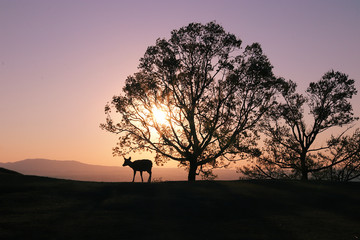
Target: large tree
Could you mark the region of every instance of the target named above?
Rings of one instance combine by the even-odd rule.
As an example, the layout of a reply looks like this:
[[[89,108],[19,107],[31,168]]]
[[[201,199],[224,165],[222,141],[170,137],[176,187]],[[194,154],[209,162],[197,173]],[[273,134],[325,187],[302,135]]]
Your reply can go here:
[[[274,77],[271,64],[258,43],[254,43],[242,49],[240,40],[235,35],[225,32],[223,28],[214,22],[204,25],[197,23],[192,23],[185,27],[172,31],[170,39],[157,39],[155,46],[150,46],[140,60],[139,71],[126,79],[126,84],[121,95],[113,97],[112,102],[106,105],[105,110],[107,117],[106,123],[100,126],[108,131],[119,134],[118,146],[114,148],[114,155],[125,155],[131,152],[147,150],[156,152],[155,162],[160,165],[170,159],[188,167],[188,181],[194,181],[198,171],[208,172],[212,167],[221,167],[245,154],[257,153],[252,147],[255,143],[256,131],[256,126],[269,107],[274,104],[277,87],[282,85],[283,81]]]
[[[296,92],[296,84],[289,80],[287,87],[283,89],[282,94],[283,101],[277,106],[268,111],[268,121],[263,123],[263,131],[268,138],[266,139],[263,154],[256,159],[253,165],[241,167],[240,171],[250,177],[263,178],[300,178],[303,180],[308,180],[310,174],[332,167],[339,163],[343,162],[342,158],[333,158],[333,162],[325,161],[321,155],[322,151],[328,150],[333,146],[336,141],[334,140],[313,147],[315,141],[321,133],[331,128],[346,126],[359,118],[353,116],[352,106],[349,100],[357,93],[354,84],[354,80],[350,78],[345,74],[331,70],[323,75],[323,76],[318,82],[311,82],[306,91],[307,95],[303,95]],[[332,139],[338,139],[341,135]],[[308,116],[304,115],[307,110]],[[309,125],[305,124],[310,121]]]

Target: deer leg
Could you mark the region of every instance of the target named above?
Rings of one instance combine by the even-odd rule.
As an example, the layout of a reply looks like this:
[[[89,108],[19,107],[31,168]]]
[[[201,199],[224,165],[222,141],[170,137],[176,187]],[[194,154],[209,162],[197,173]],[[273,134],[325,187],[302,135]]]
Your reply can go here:
[[[152,170],[148,171],[149,175],[148,182],[150,183],[151,182],[151,178],[152,172],[150,171]]]
[[[142,173],[144,172],[140,171],[141,179],[143,183],[143,177]]]
[[[132,182],[134,182],[136,172],[135,170],[133,174],[133,178]]]

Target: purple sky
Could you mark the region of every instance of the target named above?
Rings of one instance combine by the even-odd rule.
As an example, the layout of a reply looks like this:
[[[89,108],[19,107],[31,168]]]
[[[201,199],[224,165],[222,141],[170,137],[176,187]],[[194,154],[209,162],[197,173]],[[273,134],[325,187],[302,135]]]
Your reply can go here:
[[[126,76],[130,75],[137,71],[138,62],[148,46],[153,45],[158,37],[169,37],[171,30],[184,26],[191,22],[205,23],[215,20],[229,32],[235,34],[243,40],[244,45],[259,41],[273,65],[275,74],[297,82],[301,91],[306,89],[309,82],[318,80],[325,72],[331,69],[342,71],[356,80],[356,87],[360,91],[360,1],[354,0],[293,1],[289,0],[277,1],[265,0],[233,1],[227,0],[207,1],[203,0],[161,1],[105,1],[55,0],[34,1],[0,0],[0,162],[8,162],[31,158],[45,158],[63,160],[76,160],[91,164],[118,165],[123,162],[112,156],[112,149],[116,141],[116,136],[101,130],[98,126],[105,120],[104,105],[116,94],[120,94]],[[356,96],[352,101],[356,115],[360,115],[360,97]]]

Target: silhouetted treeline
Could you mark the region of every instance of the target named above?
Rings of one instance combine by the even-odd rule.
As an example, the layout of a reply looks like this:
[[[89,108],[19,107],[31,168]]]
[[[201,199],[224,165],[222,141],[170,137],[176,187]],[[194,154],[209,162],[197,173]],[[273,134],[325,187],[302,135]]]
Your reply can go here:
[[[357,120],[353,115],[350,99],[357,93],[353,80],[343,73],[332,71],[326,72],[319,81],[310,83],[305,95],[298,93],[294,82],[274,75],[270,61],[264,53],[259,42],[242,47],[242,41],[233,34],[227,32],[217,23],[211,22],[206,24],[192,23],[177,30],[173,30],[169,39],[158,39],[153,46],[148,47],[144,55],[140,60],[139,71],[128,77],[121,95],[113,97],[112,101],[105,106],[106,122],[100,126],[110,132],[118,134],[120,140],[114,150],[114,155],[125,156],[134,151],[150,151],[156,153],[155,162],[160,165],[169,160],[177,161],[179,165],[188,169],[188,181],[194,181],[199,174],[206,179],[214,179],[213,169],[227,167],[230,163],[251,158],[252,164],[238,170],[250,178],[297,178],[305,180],[312,178],[349,180],[357,176],[359,148],[356,144],[348,141],[356,141],[358,134],[346,137],[342,134],[323,143],[321,147],[314,149],[314,144],[322,132],[338,127],[347,126]],[[259,141],[264,141],[264,148],[258,148]],[[305,117],[309,112],[311,120]],[[162,120],[156,115],[161,113]],[[260,139],[263,134],[267,139]]]

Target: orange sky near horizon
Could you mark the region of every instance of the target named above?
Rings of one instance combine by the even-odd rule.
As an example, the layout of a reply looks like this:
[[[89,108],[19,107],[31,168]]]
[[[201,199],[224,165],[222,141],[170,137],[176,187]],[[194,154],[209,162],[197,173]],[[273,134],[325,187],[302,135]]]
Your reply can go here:
[[[151,1],[74,1],[70,0],[54,1],[39,0],[27,1],[0,0],[0,162],[12,162],[30,158],[41,158],[61,160],[74,160],[90,164],[121,166],[123,159],[119,157],[112,157],[112,148],[116,143],[117,136],[101,130],[99,124],[105,122],[104,108],[106,103],[111,100],[112,96],[120,94],[126,77],[136,72],[139,61],[148,46],[153,45],[157,38],[169,37],[171,31],[192,22],[206,23],[214,20],[230,32],[243,39],[243,47],[254,42],[259,42],[273,65],[275,74],[294,81],[299,85],[299,91],[304,91],[310,81],[316,81],[327,71],[332,69],[344,72],[356,81],[356,87],[360,92],[360,44],[360,1],[353,0],[345,1],[324,0],[316,1],[289,1],[281,0],[267,1],[235,0],[213,1],[167,1],[163,0]],[[352,101],[355,115],[360,116],[360,93]],[[147,154],[132,155],[132,159],[153,158]],[[177,162],[171,162],[166,167],[177,167]]]

